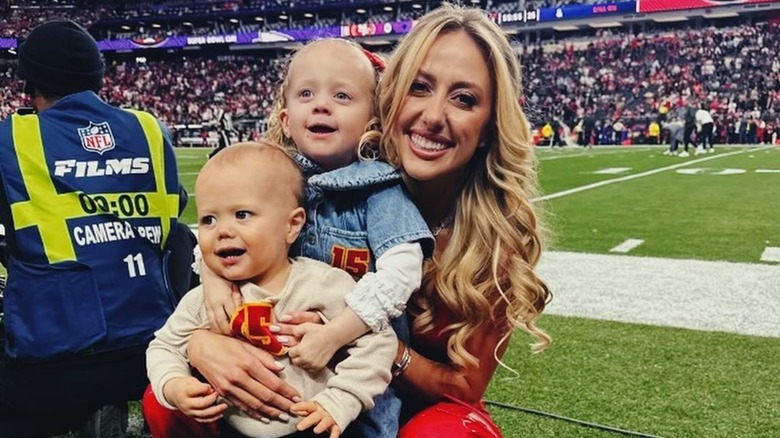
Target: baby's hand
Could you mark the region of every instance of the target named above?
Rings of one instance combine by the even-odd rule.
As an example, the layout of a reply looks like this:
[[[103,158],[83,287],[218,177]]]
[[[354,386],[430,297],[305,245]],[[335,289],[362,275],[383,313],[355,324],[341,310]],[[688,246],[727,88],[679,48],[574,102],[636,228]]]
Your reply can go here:
[[[203,297],[208,317],[211,330],[217,333],[228,335],[232,334],[230,326],[230,320],[235,309],[241,306],[243,302],[238,286],[234,283],[216,275],[204,265],[202,268],[201,277],[203,288]]]
[[[322,406],[315,402],[311,401],[306,401],[293,404],[291,407],[292,412],[299,416],[306,416],[297,425],[297,430],[302,431],[314,426],[313,433],[320,434],[326,431],[330,431],[329,438],[337,438],[341,435],[341,430],[332,417]]]
[[[218,393],[208,384],[201,382],[193,376],[172,379],[165,384],[163,390],[165,399],[185,414],[199,422],[205,423],[209,423],[220,419],[227,408],[227,404],[223,402],[217,403]]]
[[[297,326],[293,329],[293,335],[302,337],[300,342],[289,350],[288,354],[293,364],[309,372],[317,372],[323,369],[330,361],[338,349],[342,347],[335,339],[335,337],[330,335],[326,325],[308,323],[304,323]]]

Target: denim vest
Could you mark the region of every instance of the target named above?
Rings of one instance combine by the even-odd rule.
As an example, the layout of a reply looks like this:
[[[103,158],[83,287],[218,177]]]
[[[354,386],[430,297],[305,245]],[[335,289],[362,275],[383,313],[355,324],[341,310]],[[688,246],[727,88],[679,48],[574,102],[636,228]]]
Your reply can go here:
[[[421,243],[425,257],[432,255],[434,239],[427,225],[405,189],[398,171],[388,164],[380,161],[356,161],[345,167],[325,172],[309,159],[299,154],[295,157],[308,181],[306,192],[307,208],[307,221],[298,239],[291,251],[291,255],[308,257],[323,261],[346,271],[356,278],[375,270],[375,262],[384,252],[398,244],[416,242]]]

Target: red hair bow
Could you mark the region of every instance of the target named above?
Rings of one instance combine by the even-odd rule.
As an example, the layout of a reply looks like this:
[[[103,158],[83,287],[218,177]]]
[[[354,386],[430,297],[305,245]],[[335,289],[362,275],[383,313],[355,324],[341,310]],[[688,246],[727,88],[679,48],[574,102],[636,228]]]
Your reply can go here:
[[[384,60],[379,56],[374,53],[369,51],[365,49],[362,49],[363,53],[367,56],[373,67],[379,72],[384,72],[386,66]]]

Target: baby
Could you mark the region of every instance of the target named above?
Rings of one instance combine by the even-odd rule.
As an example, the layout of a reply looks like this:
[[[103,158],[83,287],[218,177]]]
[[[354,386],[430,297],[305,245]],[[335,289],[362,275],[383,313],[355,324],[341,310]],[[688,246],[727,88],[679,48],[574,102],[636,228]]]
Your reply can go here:
[[[326,319],[334,318],[346,309],[345,295],[356,287],[353,278],[344,271],[305,257],[289,258],[288,251],[305,223],[304,196],[304,180],[299,167],[283,149],[270,142],[237,144],[226,149],[207,162],[198,176],[195,189],[198,215],[199,242],[205,265],[216,275],[239,285],[244,304],[234,315],[234,334],[259,344],[278,354],[284,351],[269,332],[263,332],[275,316],[297,309],[315,309]],[[194,330],[210,328],[200,285],[185,295],[174,313],[157,333],[147,352],[147,368],[155,398],[145,397],[143,408],[153,436],[187,435],[172,418],[169,412],[156,416],[161,410],[157,403],[168,409],[177,409],[191,418],[186,427],[212,430],[215,436],[220,433],[212,424],[224,415],[229,425],[246,436],[267,438],[283,436],[314,426],[314,432],[330,431],[330,437],[337,437],[362,411],[373,407],[373,398],[383,393],[390,382],[390,367],[396,353],[397,341],[392,329],[369,332],[349,344],[346,357],[331,368],[311,373],[291,364],[286,355],[278,358],[286,366],[281,376],[299,391],[305,401],[294,404],[292,411],[300,416],[287,420],[256,420],[222,402],[212,387],[192,376],[187,357],[188,342]],[[272,314],[266,311],[272,306]]]

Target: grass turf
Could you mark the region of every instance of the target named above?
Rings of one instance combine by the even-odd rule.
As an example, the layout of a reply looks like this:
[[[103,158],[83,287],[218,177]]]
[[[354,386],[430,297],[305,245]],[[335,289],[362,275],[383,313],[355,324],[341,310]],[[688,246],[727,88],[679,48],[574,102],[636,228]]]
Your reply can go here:
[[[780,210],[780,198],[774,188],[780,186],[780,173],[759,173],[755,170],[780,170],[780,149],[719,149],[713,159],[679,169],[700,169],[704,172],[715,172],[724,169],[743,169],[746,173],[729,175],[699,174],[682,174],[674,169],[545,201],[555,236],[554,249],[593,253],[605,253],[628,238],[644,239],[645,243],[633,251],[631,255],[758,263],[765,246],[780,246],[780,232],[777,215]],[[701,157],[682,158],[661,156],[660,149],[634,149],[621,154],[613,150],[597,151],[582,157],[570,152],[571,158],[544,160],[551,152],[542,153],[540,179],[546,195],[604,180],[606,176],[592,172],[611,167],[622,167],[631,169],[618,175],[609,175],[606,180],[643,172],[652,168],[664,168]],[[728,152],[737,151],[738,155],[722,156]]]
[[[519,373],[519,377],[499,369],[486,394],[487,399],[656,436],[671,437],[780,437],[780,361],[780,339],[756,337],[546,315],[539,324],[554,337],[554,345],[541,354],[530,354],[527,336],[517,332],[503,361]],[[630,253],[635,255],[758,263],[764,246],[780,246],[780,228],[778,224],[780,173],[758,173],[758,169],[780,171],[780,148],[749,149],[719,148],[714,159],[684,167],[703,169],[699,174],[681,174],[674,169],[542,202],[548,208],[555,237],[552,249],[603,254],[629,237],[646,241]],[[662,148],[539,149],[541,186],[548,194],[696,160],[703,156],[683,158],[661,156]],[[552,418],[493,406],[488,407],[507,437],[606,437],[618,434]],[[196,174],[205,161],[208,149],[177,149],[181,181],[192,195]],[[185,223],[196,224],[194,197],[182,217]],[[746,169],[743,174],[715,175],[721,169]],[[620,174],[599,174],[600,169],[626,167]]]
[[[527,347],[528,337],[517,333],[504,359],[505,363],[519,372],[519,378],[504,369],[498,371],[486,395],[487,399],[553,413],[572,418],[663,437],[776,437],[780,431],[780,418],[777,414],[780,403],[780,383],[776,377],[780,371],[780,339],[766,338],[554,316],[543,316],[539,324],[554,337],[554,345],[540,354],[530,354]],[[492,406],[491,412],[507,437],[608,437],[616,434],[559,420]]]

